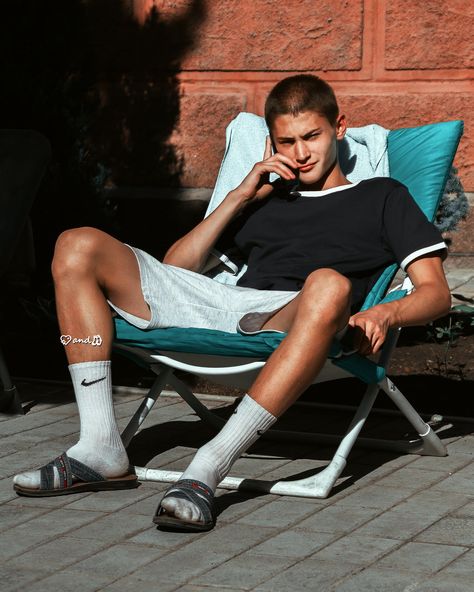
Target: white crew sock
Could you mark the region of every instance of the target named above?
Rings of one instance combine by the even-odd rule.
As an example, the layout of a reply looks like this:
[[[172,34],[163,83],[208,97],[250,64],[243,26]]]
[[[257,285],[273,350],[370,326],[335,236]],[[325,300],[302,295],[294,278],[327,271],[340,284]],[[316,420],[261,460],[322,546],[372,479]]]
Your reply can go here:
[[[179,479],[197,480],[203,482],[214,491],[219,483],[225,478],[236,459],[244,452],[278,419],[261,406],[252,398],[246,394],[232,415],[216,437],[198,450],[191,463]],[[162,505],[167,511],[184,520],[198,521],[202,519],[200,509],[188,501],[170,496],[162,501]]]
[[[129,463],[127,454],[123,445],[115,418],[112,396],[111,369],[111,360],[71,364],[68,368],[70,372],[78,406],[80,421],[80,440],[66,452],[69,456],[85,464],[106,477],[118,477],[127,473]],[[40,484],[40,471],[32,471],[14,476],[14,483],[24,487],[38,488]],[[55,488],[59,482],[55,467]]]

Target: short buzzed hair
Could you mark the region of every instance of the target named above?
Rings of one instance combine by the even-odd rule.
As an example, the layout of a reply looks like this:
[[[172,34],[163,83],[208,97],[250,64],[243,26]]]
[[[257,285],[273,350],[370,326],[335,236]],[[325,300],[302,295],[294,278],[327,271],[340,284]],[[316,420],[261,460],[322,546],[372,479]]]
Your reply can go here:
[[[271,130],[277,116],[288,114],[295,116],[301,113],[311,111],[315,112],[326,118],[331,125],[335,125],[339,112],[337,101],[332,87],[318,76],[302,74],[286,78],[277,83],[270,92],[265,103],[265,118],[267,125]]]

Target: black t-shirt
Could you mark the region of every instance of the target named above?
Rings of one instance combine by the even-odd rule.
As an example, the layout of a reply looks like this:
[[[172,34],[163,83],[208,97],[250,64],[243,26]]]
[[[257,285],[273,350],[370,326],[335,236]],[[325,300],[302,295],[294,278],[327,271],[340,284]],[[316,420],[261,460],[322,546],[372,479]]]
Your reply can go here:
[[[374,178],[354,184],[318,192],[302,192],[295,197],[289,193],[275,190],[268,198],[249,207],[234,226],[234,243],[247,259],[248,269],[236,285],[261,289],[299,291],[308,275],[319,268],[333,268],[351,280],[353,289],[352,310],[358,310],[382,271],[390,264],[396,262],[404,269],[414,259],[424,254],[446,248],[441,236],[434,225],[428,221],[404,185],[391,178]]]

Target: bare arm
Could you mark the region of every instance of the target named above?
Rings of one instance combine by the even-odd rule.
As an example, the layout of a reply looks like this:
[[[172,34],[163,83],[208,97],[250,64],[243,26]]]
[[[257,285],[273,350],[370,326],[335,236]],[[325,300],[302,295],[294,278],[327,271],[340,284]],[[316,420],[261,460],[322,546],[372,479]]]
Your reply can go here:
[[[434,255],[428,255],[412,262],[407,269],[408,274],[415,288],[414,292],[404,298],[393,302],[377,305],[363,312],[357,313],[350,318],[349,325],[357,329],[355,345],[360,353],[367,355],[379,351],[390,328],[425,324],[448,313],[451,305],[451,296],[442,265],[441,257]]]
[[[219,206],[205,219],[187,234],[172,245],[165,255],[163,262],[172,265],[198,272],[203,269],[211,251],[220,236],[230,222],[246,205],[252,201],[265,198],[271,193],[272,186],[269,182],[269,174],[273,172],[288,180],[296,178],[290,167],[297,168],[297,163],[291,159],[278,153],[272,156],[271,141],[267,136],[264,158],[261,162],[255,164],[252,170],[237,188],[230,192]]]

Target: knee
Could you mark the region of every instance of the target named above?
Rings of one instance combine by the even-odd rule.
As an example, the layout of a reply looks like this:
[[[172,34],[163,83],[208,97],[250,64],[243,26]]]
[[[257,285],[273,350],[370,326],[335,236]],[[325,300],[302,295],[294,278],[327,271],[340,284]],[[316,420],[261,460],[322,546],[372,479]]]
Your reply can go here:
[[[307,278],[303,288],[302,295],[307,300],[314,302],[315,306],[323,305],[327,311],[333,308],[336,311],[345,311],[351,302],[352,286],[351,281],[335,270],[328,268],[323,268],[313,271]]]
[[[92,269],[92,264],[99,248],[100,238],[102,231],[91,227],[81,227],[67,230],[62,232],[56,241],[51,268],[52,275],[55,280],[64,277],[87,273],[87,271]]]

